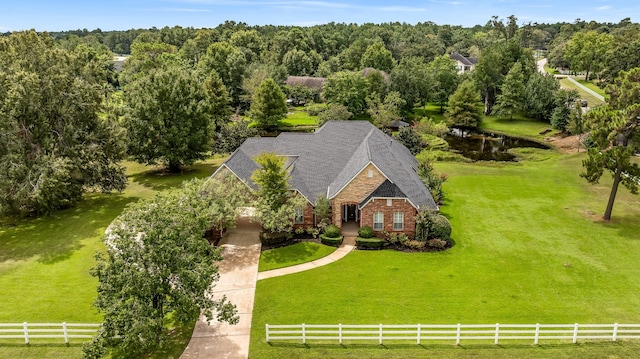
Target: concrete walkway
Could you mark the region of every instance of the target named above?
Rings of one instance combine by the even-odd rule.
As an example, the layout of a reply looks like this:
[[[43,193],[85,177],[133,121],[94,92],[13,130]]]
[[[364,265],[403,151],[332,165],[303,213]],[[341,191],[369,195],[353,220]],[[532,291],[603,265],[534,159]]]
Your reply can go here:
[[[258,265],[261,247],[259,236],[260,225],[250,222],[244,218],[238,221],[237,228],[226,233],[221,242],[223,261],[219,263],[220,280],[215,284],[214,297],[219,298],[225,295],[230,302],[236,305],[240,319],[238,325],[231,325],[214,321],[207,323],[206,318],[201,317],[196,324],[191,340],[181,357],[185,359],[202,358],[248,359],[251,325]]]
[[[342,245],[334,252],[322,258],[313,261],[292,266],[258,273],[257,279],[260,280],[305,271],[329,264],[334,262],[344,257],[355,248],[355,236],[345,236]]]

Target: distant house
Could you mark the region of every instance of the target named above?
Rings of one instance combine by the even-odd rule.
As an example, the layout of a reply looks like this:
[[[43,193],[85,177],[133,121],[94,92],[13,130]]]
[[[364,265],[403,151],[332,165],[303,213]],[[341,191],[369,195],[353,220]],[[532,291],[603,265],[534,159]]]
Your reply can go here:
[[[286,79],[285,84],[292,87],[300,85],[306,87],[315,91],[318,93],[322,92],[324,84],[327,82],[327,78],[318,77],[302,76],[290,76]]]
[[[340,227],[347,222],[354,222],[361,226],[370,226],[376,231],[399,232],[411,235],[415,233],[415,216],[419,210],[427,209],[434,210],[438,208],[430,193],[417,174],[417,161],[407,148],[384,133],[367,121],[329,121],[314,133],[282,133],[274,138],[248,138],[212,176],[232,173],[253,190],[257,190],[257,185],[251,181],[251,174],[260,166],[252,159],[261,153],[272,152],[287,158],[286,165],[291,177],[289,186],[307,200],[307,207],[299,209],[294,221],[295,226],[315,226],[314,205],[321,195],[331,200],[332,222]]]
[[[458,74],[460,74],[473,71],[478,62],[477,58],[466,57],[456,52],[450,53],[450,59],[455,60],[456,62],[456,67],[458,71]]]
[[[400,128],[410,126],[410,124],[404,121],[400,120],[393,120],[395,121],[391,121],[388,125],[384,126],[392,132],[399,131]]]
[[[374,71],[375,71],[379,72],[382,76],[384,78],[385,82],[390,83],[391,81],[390,75],[386,72],[381,70],[374,69],[376,68],[367,67],[362,70],[361,74],[365,77],[370,73]]]

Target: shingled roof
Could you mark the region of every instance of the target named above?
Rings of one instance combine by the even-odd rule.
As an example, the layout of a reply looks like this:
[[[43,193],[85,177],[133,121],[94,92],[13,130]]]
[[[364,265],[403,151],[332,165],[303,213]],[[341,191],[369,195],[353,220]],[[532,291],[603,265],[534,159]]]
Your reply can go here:
[[[417,161],[407,148],[384,133],[367,121],[329,121],[314,133],[301,134],[284,132],[274,138],[250,138],[242,144],[220,168],[226,167],[255,190],[256,186],[251,180],[251,173],[259,167],[252,159],[263,152],[274,152],[282,156],[296,156],[296,160],[290,163],[291,187],[298,191],[312,203],[321,195],[330,199],[334,197],[359,173],[370,163],[377,167],[388,180],[389,184],[384,185],[376,191],[380,196],[388,192],[393,188],[394,197],[406,198],[418,209],[428,208],[438,209],[429,191],[422,182],[416,172]]]
[[[466,57],[456,52],[454,52],[450,54],[450,59],[458,61],[464,65],[470,66],[475,65],[479,62],[477,58]]]

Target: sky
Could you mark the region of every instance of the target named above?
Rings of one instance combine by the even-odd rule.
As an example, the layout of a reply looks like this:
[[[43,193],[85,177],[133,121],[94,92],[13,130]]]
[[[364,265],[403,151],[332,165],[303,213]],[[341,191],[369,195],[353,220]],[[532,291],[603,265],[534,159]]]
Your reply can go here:
[[[282,25],[309,26],[331,22],[362,23],[406,22],[411,24],[430,21],[440,25],[444,24],[468,26],[484,25],[494,14],[503,19],[510,15],[516,15],[519,24],[534,22],[542,23],[573,22],[577,19],[616,23],[628,17],[634,22],[640,22],[640,1],[636,0],[465,0],[420,0],[416,1],[400,0],[392,1],[368,0],[322,0],[300,1],[277,0],[48,0],[1,0],[5,4],[0,4],[0,32],[34,29],[38,31],[57,31],[83,29],[121,30],[179,25],[183,27],[215,27],[226,20],[246,23],[250,25]]]

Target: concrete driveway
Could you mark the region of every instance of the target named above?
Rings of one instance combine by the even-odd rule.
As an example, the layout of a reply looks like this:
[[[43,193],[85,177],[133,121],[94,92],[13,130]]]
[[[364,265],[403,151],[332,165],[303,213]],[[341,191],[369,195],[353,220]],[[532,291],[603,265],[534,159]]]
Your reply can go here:
[[[242,218],[238,221],[237,228],[227,232],[221,241],[223,260],[219,265],[220,280],[215,284],[214,297],[218,298],[226,295],[229,301],[236,305],[240,319],[238,325],[230,325],[214,321],[207,323],[206,318],[201,317],[196,324],[191,340],[181,357],[185,359],[202,358],[213,358],[244,359],[248,358],[252,316],[258,268],[261,246],[259,237],[260,225],[252,223],[246,218]]]

